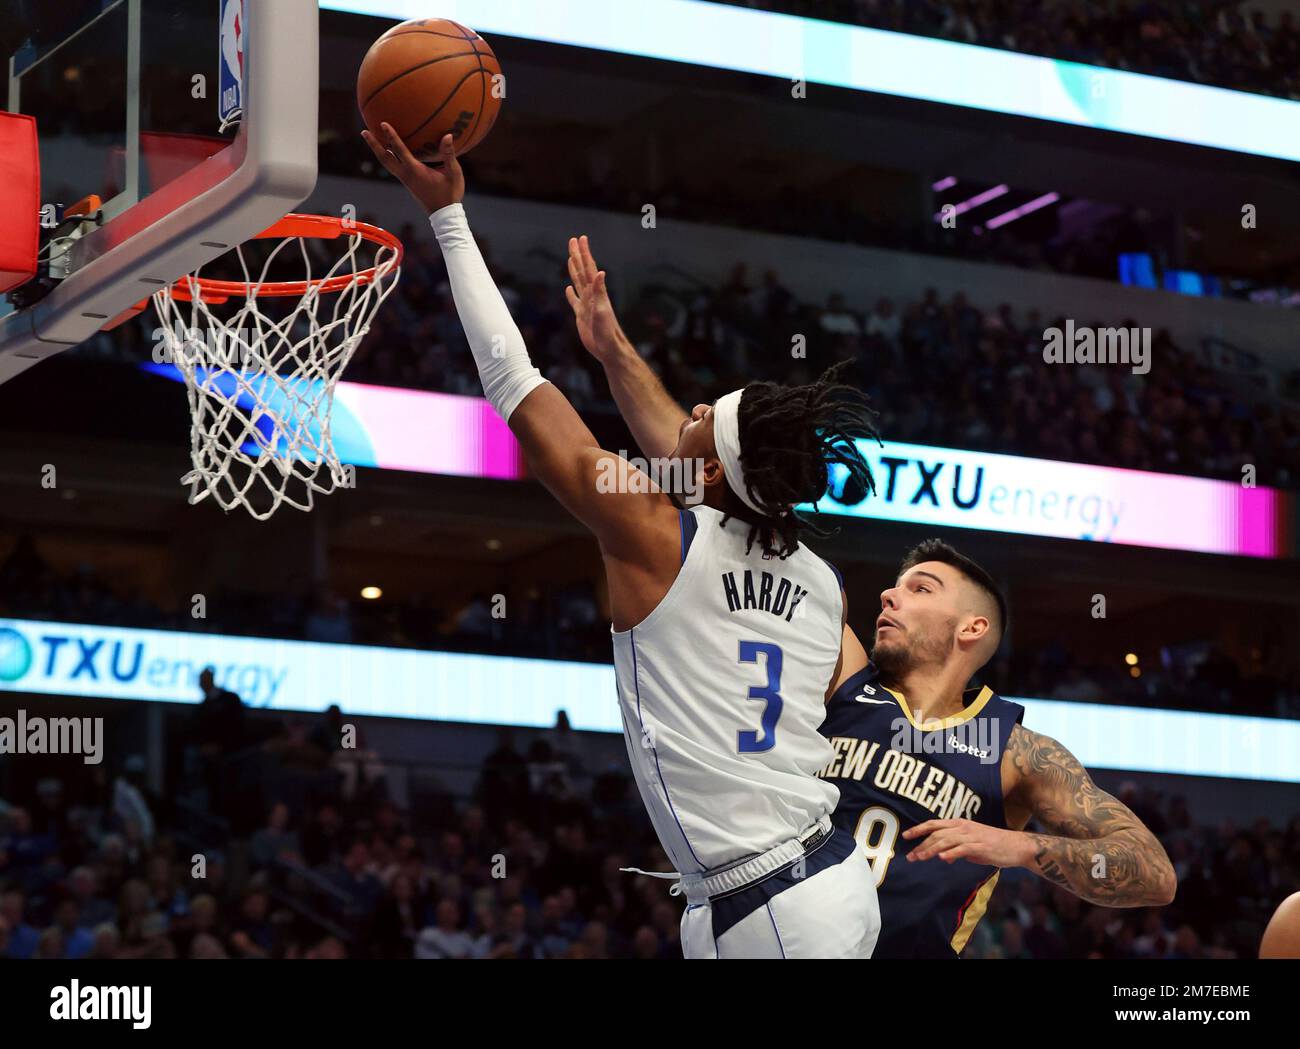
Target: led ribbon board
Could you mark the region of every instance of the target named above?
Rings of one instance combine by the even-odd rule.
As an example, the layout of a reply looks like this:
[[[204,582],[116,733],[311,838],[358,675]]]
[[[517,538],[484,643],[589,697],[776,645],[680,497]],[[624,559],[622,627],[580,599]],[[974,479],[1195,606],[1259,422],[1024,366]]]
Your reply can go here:
[[[1293,515],[1294,496],[1277,490],[1184,476],[890,442],[882,446],[862,439],[857,445],[871,464],[877,487],[875,496],[846,488],[847,468],[833,467],[830,491],[815,509],[826,514],[1148,547],[1269,558],[1292,556],[1294,544],[1289,522]]]
[[[878,482],[875,497],[847,489],[843,467],[833,468],[831,488],[815,509],[822,513],[881,520],[1190,551],[1268,558],[1293,556],[1294,495],[1276,490],[1183,476],[889,442],[882,447],[867,441],[859,442]],[[522,451],[507,425],[479,398],[344,382],[338,383],[331,425],[332,440],[342,462],[364,467],[511,480],[527,476]],[[140,368],[179,382],[174,366],[149,363]],[[281,395],[291,396],[294,385],[286,383]]]
[[[237,692],[248,706],[285,711],[321,711],[336,702],[347,714],[543,728],[553,726],[558,712],[565,709],[575,729],[622,732],[611,665],[19,620],[0,620],[0,692],[195,704],[201,699],[197,676],[205,666],[214,666],[217,685]],[[1035,729],[1064,740],[1087,767],[1300,783],[1300,721],[1041,700],[1015,699],[1027,707],[1026,721]]]
[[[1200,552],[1269,558],[1293,556],[1294,495],[1277,490],[1183,476],[892,442],[880,446],[864,440],[859,445],[872,466],[878,489],[874,497],[848,488],[844,467],[833,467],[830,491],[815,507],[805,504],[801,510],[871,519]],[[331,428],[335,448],[343,462],[361,466],[449,475],[518,479],[526,477],[523,455],[511,431],[483,399],[344,382],[338,384]],[[180,381],[172,365],[145,364],[143,369]]]
[[[1295,161],[1300,159],[1300,102],[943,40],[695,0],[566,0],[544,3],[533,0],[439,0],[433,13],[427,0],[322,0],[322,8],[398,20],[427,17],[432,13],[462,22],[481,32],[817,83]]]
[[[347,382],[339,382],[330,419],[331,439],[341,462],[351,465],[437,474],[513,480],[526,477],[523,453],[509,428],[484,399]],[[301,378],[281,381],[275,390],[264,389],[263,397],[272,409],[292,396],[307,400],[320,396],[318,391],[304,388],[320,381]],[[184,381],[175,366],[147,362],[140,369],[177,382]],[[240,395],[230,386],[239,408],[249,417],[257,413],[254,399]],[[250,440],[244,450],[256,455],[257,445]]]
[[[575,728],[616,730],[618,718],[613,668],[605,665],[169,631],[48,622],[0,619],[0,691],[119,700],[137,700],[195,704],[202,700],[197,677],[204,667],[213,666],[216,683],[237,693],[249,707],[291,711],[320,711],[335,703],[353,714],[524,726],[553,726],[558,709],[567,709]]]

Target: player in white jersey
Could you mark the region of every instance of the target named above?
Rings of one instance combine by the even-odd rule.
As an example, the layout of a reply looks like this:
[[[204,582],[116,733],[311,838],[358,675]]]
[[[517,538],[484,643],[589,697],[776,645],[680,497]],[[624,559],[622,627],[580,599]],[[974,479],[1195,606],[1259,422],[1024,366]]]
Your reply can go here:
[[[685,414],[671,399],[622,335],[585,241],[570,243],[570,298],[584,343],[606,366],[614,394],[644,452],[677,467],[683,489],[702,497],[693,509],[620,457],[603,450],[564,396],[539,374],[469,232],[462,205],[464,179],[449,135],[443,140],[437,169],[418,162],[387,124],[379,137],[364,135],[379,160],[407,186],[429,215],[447,266],[451,290],[489,402],[511,426],[539,480],[598,537],[610,593],[618,689],[630,759],[646,807],[687,899],[681,937],[686,957],[869,957],[880,927],[870,864],[852,837],[830,823],[839,790],[815,775],[833,756],[818,728],[837,678],[847,610],[839,575],[797,540],[804,523],[793,508],[824,495],[831,461],[843,463],[862,484],[871,485],[870,469],[852,442],[875,431],[859,394],[829,378],[796,388],[756,382]]]

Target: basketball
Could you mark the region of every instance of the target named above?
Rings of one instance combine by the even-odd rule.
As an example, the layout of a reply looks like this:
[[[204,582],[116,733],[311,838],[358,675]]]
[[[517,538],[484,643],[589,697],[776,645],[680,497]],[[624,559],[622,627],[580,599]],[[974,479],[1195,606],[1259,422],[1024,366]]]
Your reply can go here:
[[[448,19],[422,19],[403,22],[377,38],[360,65],[357,84],[358,105],[368,129],[377,134],[382,121],[390,124],[418,157],[431,158],[445,133],[453,134],[458,155],[463,155],[484,139],[493,126],[501,106],[501,93],[494,90],[494,78],[501,73],[500,65],[487,41],[468,28]]]

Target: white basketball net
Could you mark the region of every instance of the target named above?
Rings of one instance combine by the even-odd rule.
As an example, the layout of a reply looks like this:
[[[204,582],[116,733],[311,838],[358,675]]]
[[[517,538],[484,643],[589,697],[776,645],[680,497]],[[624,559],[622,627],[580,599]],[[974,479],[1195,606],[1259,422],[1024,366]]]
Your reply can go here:
[[[256,280],[251,280],[242,245],[235,249],[250,293],[213,306],[202,301],[194,274],[184,279],[193,297],[188,303],[164,289],[153,296],[169,361],[178,368],[186,384],[191,412],[191,470],[180,480],[190,486],[191,505],[210,497],[226,511],[242,506],[259,521],[269,518],[282,504],[310,512],[315,497],[355,484],[355,468],[341,465],[330,435],[335,386],[381,305],[396,286],[400,274],[396,251],[355,234],[317,243],[346,245],[346,252],[321,279],[351,275],[342,290],[321,292],[314,284],[302,297],[257,297],[272,264],[289,243],[297,242],[305,272],[299,279],[313,280],[312,262],[305,237],[287,237],[271,250]],[[374,279],[359,283],[358,274],[374,265]],[[374,250],[369,262],[357,254],[363,244]]]

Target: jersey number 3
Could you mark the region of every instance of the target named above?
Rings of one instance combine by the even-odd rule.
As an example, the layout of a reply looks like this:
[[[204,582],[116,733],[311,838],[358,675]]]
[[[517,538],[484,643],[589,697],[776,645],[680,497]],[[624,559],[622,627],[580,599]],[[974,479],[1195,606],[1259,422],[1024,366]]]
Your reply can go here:
[[[771,750],[775,745],[775,729],[785,703],[779,692],[782,672],[783,654],[780,648],[774,644],[742,640],[739,644],[739,663],[757,663],[759,655],[763,656],[768,680],[764,686],[751,686],[748,691],[747,699],[763,701],[765,705],[761,718],[761,734],[747,729],[738,733],[738,750],[742,753],[759,753]]]

